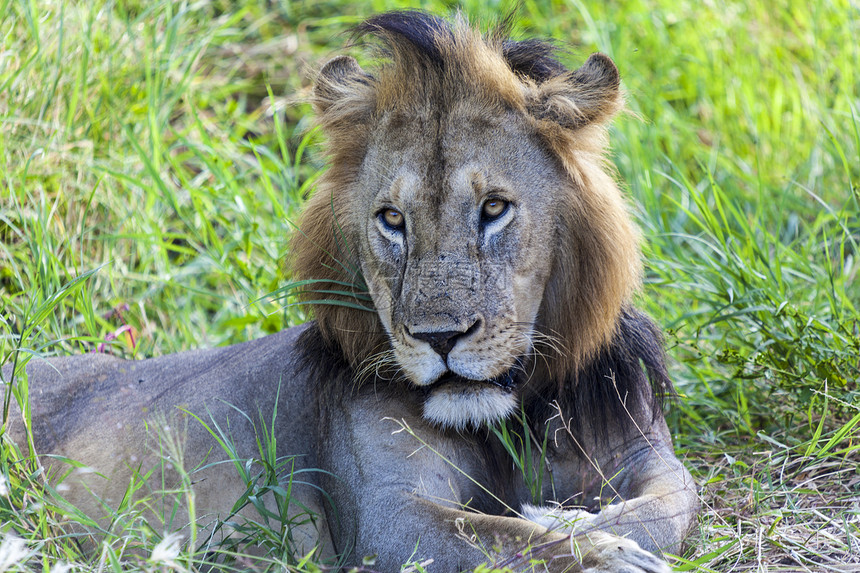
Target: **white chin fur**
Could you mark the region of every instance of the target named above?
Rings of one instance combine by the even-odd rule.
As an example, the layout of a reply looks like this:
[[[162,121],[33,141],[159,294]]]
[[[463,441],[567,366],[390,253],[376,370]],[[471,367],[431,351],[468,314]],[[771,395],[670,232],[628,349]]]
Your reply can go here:
[[[498,388],[485,386],[471,387],[456,385],[449,387],[443,387],[433,391],[424,404],[424,418],[440,426],[462,430],[468,427],[477,428],[488,422],[495,422],[505,418],[513,412],[517,404],[515,394],[504,391]]]

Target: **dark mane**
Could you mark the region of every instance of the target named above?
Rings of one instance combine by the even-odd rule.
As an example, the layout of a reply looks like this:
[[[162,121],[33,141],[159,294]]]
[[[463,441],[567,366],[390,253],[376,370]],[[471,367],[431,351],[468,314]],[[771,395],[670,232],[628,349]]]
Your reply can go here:
[[[661,417],[665,399],[674,395],[674,388],[666,368],[661,332],[645,314],[629,306],[622,312],[615,337],[610,345],[604,349],[585,367],[578,372],[571,372],[557,394],[550,393],[530,397],[530,403],[526,403],[526,412],[533,423],[540,424],[557,413],[553,401],[557,402],[566,420],[570,420],[570,428],[577,441],[587,434],[599,440],[608,438],[596,429],[601,427],[604,434],[607,428],[615,427],[632,436],[638,432],[635,422],[641,425],[650,423]],[[606,420],[614,420],[618,426],[609,425]],[[642,417],[646,412],[650,412],[650,418]]]
[[[404,10],[383,13],[372,16],[352,29],[353,39],[369,35],[385,40],[389,38],[393,41],[410,43],[415,52],[421,55],[434,64],[440,67],[444,67],[444,61],[440,46],[441,42],[449,43],[454,39],[449,23],[433,14],[418,10]]]
[[[429,13],[418,10],[402,10],[375,15],[353,28],[352,33],[354,40],[369,35],[381,39],[386,43],[409,44],[413,52],[439,68],[445,69],[444,47],[457,41],[449,22]],[[540,83],[570,71],[555,58],[557,47],[548,41],[533,39],[518,41],[508,38],[513,18],[507,17],[489,34],[488,42],[499,46],[503,57],[513,72]]]
[[[503,43],[503,56],[513,71],[540,83],[555,77],[568,73],[568,69],[559,62],[554,56],[557,50],[555,46],[546,41],[533,39],[521,41],[507,39]]]
[[[323,336],[318,322],[312,320],[307,327],[299,336],[296,342],[297,356],[294,364],[296,372],[317,378],[326,388],[325,392],[349,389],[353,387],[354,370],[344,358],[343,352]]]

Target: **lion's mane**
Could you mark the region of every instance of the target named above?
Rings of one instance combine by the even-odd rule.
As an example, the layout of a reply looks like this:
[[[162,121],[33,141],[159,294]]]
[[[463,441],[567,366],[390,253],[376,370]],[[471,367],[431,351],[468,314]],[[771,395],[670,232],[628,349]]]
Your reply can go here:
[[[624,106],[620,94],[618,71],[586,66],[572,72],[560,63],[551,44],[533,40],[519,42],[509,38],[507,21],[483,36],[458,16],[452,24],[429,14],[411,11],[387,13],[369,19],[355,29],[356,38],[369,36],[377,40],[380,64],[371,74],[339,82],[318,81],[312,101],[327,139],[330,168],[321,178],[291,241],[292,266],[295,280],[316,280],[301,297],[313,303],[317,326],[309,335],[355,370],[390,344],[376,313],[356,307],[368,304],[356,248],[359,225],[348,206],[347,193],[363,162],[370,134],[382,114],[434,106],[442,110],[465,104],[480,106],[490,115],[513,110],[529,118],[535,134],[568,174],[570,184],[558,190],[558,208],[564,215],[556,240],[554,264],[535,327],[556,342],[541,349],[529,389],[543,396],[542,404],[567,395],[570,409],[582,415],[626,398],[625,392],[633,392],[636,399],[646,398],[641,390],[642,364],[661,394],[671,388],[663,366],[660,335],[647,319],[628,304],[641,281],[639,238],[605,158],[607,122]],[[571,86],[583,85],[583,89],[572,98]],[[562,391],[577,386],[577,393]]]

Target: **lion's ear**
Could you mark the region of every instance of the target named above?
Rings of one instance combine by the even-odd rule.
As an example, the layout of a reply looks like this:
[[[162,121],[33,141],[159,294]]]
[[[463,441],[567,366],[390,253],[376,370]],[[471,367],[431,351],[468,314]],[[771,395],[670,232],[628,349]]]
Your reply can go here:
[[[339,56],[326,63],[320,72],[314,87],[312,102],[317,115],[327,123],[335,118],[325,116],[335,116],[339,118],[368,111],[373,99],[372,77],[364,72],[354,58],[347,56]]]
[[[590,56],[583,66],[574,71],[556,76],[538,85],[535,92],[527,104],[529,112],[538,119],[550,121],[568,129],[576,129],[591,123],[607,121],[624,106],[620,90],[620,75],[612,60],[604,54],[596,53]]]

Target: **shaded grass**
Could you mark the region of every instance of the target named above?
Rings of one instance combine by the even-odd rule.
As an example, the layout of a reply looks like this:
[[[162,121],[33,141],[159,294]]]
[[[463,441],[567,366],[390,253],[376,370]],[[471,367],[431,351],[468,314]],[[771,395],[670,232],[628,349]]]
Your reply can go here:
[[[646,236],[647,284],[639,302],[664,326],[680,398],[668,418],[678,445],[703,487],[702,535],[686,558],[689,570],[838,570],[860,562],[857,423],[860,364],[858,250],[860,239],[860,47],[860,13],[849,2],[742,2],[533,0],[522,3],[516,24],[523,33],[551,36],[573,47],[565,59],[573,65],[595,49],[611,54],[621,70],[633,117],[621,117],[612,132],[613,156]],[[369,12],[403,6],[386,0],[267,3],[91,2],[74,4],[0,0],[0,307],[0,361],[20,364],[43,355],[91,351],[106,341],[113,354],[141,357],[247,340],[305,320],[302,310],[265,297],[290,280],[282,268],[290,224],[324,164],[303,103],[311,70],[344,46],[343,30]],[[129,558],[117,536],[94,559],[79,552],[66,529],[75,516],[39,497],[41,477],[4,441],[0,466],[9,494],[0,498],[4,527],[30,541],[30,568],[61,561],[118,568]],[[507,7],[465,0],[465,12],[489,20]],[[3,397],[26,402],[26,379],[17,378],[15,393]],[[137,530],[149,552],[163,539]],[[421,6],[445,13],[452,5],[428,0]],[[163,567],[144,559],[134,562],[142,569]],[[274,526],[253,535],[271,536]]]

